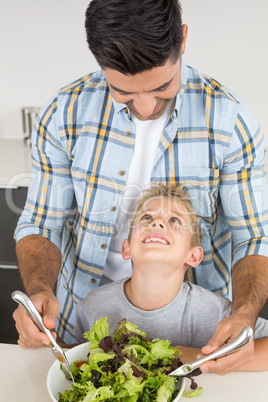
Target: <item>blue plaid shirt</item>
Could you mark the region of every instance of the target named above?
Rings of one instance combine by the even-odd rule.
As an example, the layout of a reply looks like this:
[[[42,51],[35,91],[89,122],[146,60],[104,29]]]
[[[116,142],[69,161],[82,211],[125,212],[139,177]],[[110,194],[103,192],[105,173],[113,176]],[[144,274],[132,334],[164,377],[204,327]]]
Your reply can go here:
[[[135,124],[131,119],[126,105],[116,103],[112,98],[103,72],[95,72],[80,79],[62,89],[40,112],[32,138],[32,154],[33,170],[26,205],[18,224],[15,235],[17,240],[32,234],[42,235],[49,239],[61,249],[62,263],[57,288],[57,296],[61,304],[56,330],[66,343],[74,342],[75,306],[90,290],[99,285],[105,263],[132,157],[135,141]],[[264,139],[258,123],[246,105],[233,94],[213,79],[199,73],[182,62],[182,88],[176,98],[175,107],[160,140],[150,182],[181,183],[187,187],[202,228],[204,257],[199,267],[190,269],[188,276],[189,280],[220,295],[231,297],[231,266],[244,256],[255,254],[268,256],[267,232],[268,200],[267,184],[263,169],[265,160]]]

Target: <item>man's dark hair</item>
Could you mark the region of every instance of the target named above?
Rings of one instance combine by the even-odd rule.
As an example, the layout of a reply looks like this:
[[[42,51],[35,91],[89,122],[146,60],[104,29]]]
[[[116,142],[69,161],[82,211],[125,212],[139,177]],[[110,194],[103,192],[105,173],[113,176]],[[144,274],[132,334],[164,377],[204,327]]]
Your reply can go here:
[[[174,63],[179,59],[183,36],[181,12],[181,7],[178,0],[92,0],[87,8],[85,25],[88,45],[101,68],[110,68],[127,75],[132,75],[164,65],[169,58]]]

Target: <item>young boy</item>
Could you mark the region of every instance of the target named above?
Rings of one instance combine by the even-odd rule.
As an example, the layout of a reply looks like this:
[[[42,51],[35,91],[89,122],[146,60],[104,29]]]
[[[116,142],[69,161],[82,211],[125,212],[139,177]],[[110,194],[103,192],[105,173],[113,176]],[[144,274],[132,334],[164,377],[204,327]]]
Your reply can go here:
[[[182,353],[182,361],[186,362],[195,359],[200,352],[200,348],[204,346],[213,334],[218,322],[231,314],[232,304],[229,300],[216,295],[209,291],[185,281],[185,277],[188,267],[197,267],[203,257],[203,251],[200,245],[201,237],[198,221],[186,192],[181,186],[170,186],[158,185],[145,191],[138,203],[131,225],[128,239],[122,243],[122,258],[132,260],[133,270],[132,277],[99,287],[93,291],[77,305],[75,333],[78,339],[83,340],[83,333],[89,330],[97,319],[107,316],[111,333],[117,328],[117,324],[123,317],[133,323],[146,332],[148,337],[164,339],[169,339],[174,346],[178,346]],[[241,369],[245,370],[268,370],[268,321],[263,319],[259,318],[256,324],[254,339],[260,338],[255,343],[255,359]]]

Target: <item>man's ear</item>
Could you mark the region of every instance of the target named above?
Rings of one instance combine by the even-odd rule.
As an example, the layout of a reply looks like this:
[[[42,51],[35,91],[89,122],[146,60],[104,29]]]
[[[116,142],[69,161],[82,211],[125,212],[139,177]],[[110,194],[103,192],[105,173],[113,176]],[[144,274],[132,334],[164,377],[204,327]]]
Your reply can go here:
[[[186,48],[186,44],[188,31],[188,26],[185,24],[182,25],[183,33],[183,38],[181,48],[181,57],[185,52]]]
[[[196,267],[202,261],[203,257],[203,250],[201,246],[197,246],[192,249],[191,254],[188,259],[187,258],[186,264],[192,267]]]
[[[122,244],[121,250],[122,256],[124,260],[127,260],[131,258],[130,252],[130,248],[129,241],[126,239],[125,239]]]

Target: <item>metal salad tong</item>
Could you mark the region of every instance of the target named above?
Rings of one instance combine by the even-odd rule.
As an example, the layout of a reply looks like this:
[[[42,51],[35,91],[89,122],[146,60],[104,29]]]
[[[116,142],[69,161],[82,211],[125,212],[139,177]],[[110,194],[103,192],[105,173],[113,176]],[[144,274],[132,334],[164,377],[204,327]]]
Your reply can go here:
[[[27,295],[20,291],[14,291],[11,296],[13,300],[22,306],[26,311],[30,317],[40,330],[46,334],[49,338],[50,342],[50,346],[55,356],[60,362],[65,370],[70,376],[73,383],[74,383],[74,380],[70,366],[66,356],[62,349],[55,340],[50,331],[44,326],[41,315],[39,313],[31,300]]]
[[[169,374],[169,375],[180,376],[184,376],[190,373],[194,370],[200,367],[202,363],[209,360],[213,360],[230,354],[235,352],[247,345],[253,338],[253,331],[251,327],[245,327],[236,339],[224,345],[211,354],[207,355],[187,364],[184,364]]]

